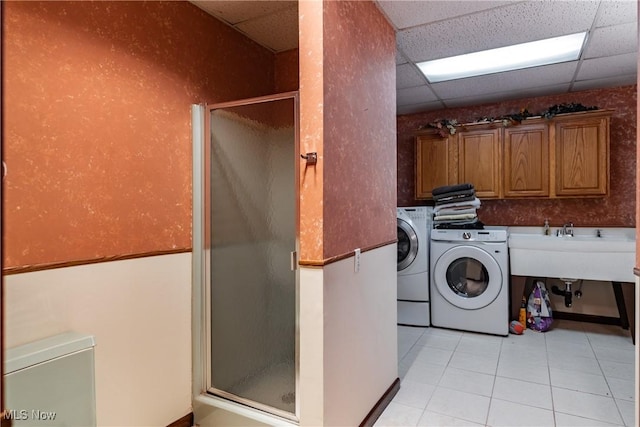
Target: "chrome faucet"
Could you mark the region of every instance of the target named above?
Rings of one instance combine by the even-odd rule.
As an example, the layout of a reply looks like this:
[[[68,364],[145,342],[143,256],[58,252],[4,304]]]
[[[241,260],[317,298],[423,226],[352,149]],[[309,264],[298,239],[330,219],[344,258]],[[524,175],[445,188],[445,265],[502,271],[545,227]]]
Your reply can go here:
[[[568,236],[573,237],[574,233],[573,228],[574,226],[572,222],[568,222],[570,223],[566,223],[562,226],[563,227],[556,230],[556,236]]]
[[[562,228],[561,235],[565,236],[569,236],[573,237],[574,236],[574,232],[573,228],[574,226],[572,222],[568,222],[570,223],[565,223]]]

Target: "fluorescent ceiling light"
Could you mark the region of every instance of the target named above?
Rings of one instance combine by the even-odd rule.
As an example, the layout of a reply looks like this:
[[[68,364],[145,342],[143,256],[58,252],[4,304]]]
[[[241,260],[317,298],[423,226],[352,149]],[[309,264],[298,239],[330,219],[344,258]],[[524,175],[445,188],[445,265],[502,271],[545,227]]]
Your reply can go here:
[[[434,83],[457,79],[520,69],[575,60],[579,59],[587,32],[574,34],[531,42],[451,57],[418,63],[417,65],[430,83]]]

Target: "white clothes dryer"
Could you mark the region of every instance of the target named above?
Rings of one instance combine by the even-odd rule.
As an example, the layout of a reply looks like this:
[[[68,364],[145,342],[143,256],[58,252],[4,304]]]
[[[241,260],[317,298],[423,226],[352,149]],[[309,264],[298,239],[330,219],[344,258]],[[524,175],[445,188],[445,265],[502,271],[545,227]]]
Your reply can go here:
[[[417,326],[429,326],[430,322],[429,297],[429,238],[432,221],[433,207],[419,206],[421,207],[402,207],[397,209],[397,230],[398,235],[397,252],[397,274],[398,324]]]
[[[506,336],[508,332],[509,304],[509,291],[507,227],[486,227],[480,230],[460,229],[433,229],[431,235],[431,321],[433,326]]]

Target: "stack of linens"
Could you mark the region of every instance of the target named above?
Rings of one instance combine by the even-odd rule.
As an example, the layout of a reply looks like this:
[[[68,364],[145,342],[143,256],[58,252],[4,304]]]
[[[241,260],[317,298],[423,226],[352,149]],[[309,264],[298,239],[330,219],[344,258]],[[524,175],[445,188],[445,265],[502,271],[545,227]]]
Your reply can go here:
[[[432,190],[433,198],[435,202],[434,213],[434,228],[459,229],[484,229],[484,224],[477,218],[477,210],[481,204],[480,200],[476,197],[473,185],[469,183],[456,185],[439,187]]]

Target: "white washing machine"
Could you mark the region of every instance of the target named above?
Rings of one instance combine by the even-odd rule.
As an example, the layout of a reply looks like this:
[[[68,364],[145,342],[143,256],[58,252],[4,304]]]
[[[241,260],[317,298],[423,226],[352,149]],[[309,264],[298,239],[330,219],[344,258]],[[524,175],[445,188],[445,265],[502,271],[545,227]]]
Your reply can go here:
[[[506,336],[508,332],[509,316],[509,291],[507,227],[486,227],[481,230],[455,229],[434,229],[431,233],[431,322],[433,326]]]
[[[397,257],[397,274],[398,324],[417,326],[430,326],[429,295],[429,238],[432,221],[433,208],[424,206],[418,207],[402,207],[397,209],[397,228],[398,232]]]

